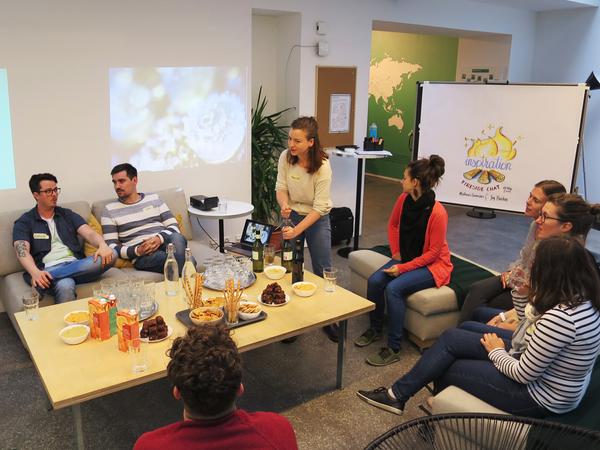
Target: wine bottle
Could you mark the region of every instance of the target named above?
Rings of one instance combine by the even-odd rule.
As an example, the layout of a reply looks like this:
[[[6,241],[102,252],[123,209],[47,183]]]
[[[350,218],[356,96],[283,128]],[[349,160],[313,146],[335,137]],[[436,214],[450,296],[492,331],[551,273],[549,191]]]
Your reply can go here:
[[[253,272],[263,272],[264,266],[264,262],[263,258],[264,254],[264,248],[261,239],[261,234],[260,230],[256,230],[255,238],[252,249],[252,258]]]
[[[281,265],[286,269],[286,273],[290,273],[292,271],[293,257],[293,253],[294,249],[293,246],[292,241],[288,239],[284,239],[282,244],[281,251]],[[284,219],[282,229],[284,229],[289,226],[291,226],[291,221],[288,219]]]
[[[302,240],[298,239],[295,242],[293,257],[292,266],[292,284],[298,282],[303,281],[304,277],[304,251],[303,244]]]

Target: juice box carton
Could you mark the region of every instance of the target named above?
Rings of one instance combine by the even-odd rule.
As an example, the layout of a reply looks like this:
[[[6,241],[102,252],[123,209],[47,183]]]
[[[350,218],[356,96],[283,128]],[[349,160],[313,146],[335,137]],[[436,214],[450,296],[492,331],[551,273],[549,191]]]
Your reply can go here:
[[[128,352],[129,347],[133,345],[133,341],[139,341],[140,336],[139,331],[139,323],[137,310],[121,310],[117,312],[118,345],[118,349],[124,352]]]
[[[111,337],[110,330],[110,319],[109,314],[110,306],[106,299],[99,299],[93,298],[88,301],[88,305],[90,321],[90,333],[93,338],[99,340],[106,340]]]

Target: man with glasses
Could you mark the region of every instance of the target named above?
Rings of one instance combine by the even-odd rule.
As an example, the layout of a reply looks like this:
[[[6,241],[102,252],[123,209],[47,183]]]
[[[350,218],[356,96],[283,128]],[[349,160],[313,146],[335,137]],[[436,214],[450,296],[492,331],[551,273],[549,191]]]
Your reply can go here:
[[[90,227],[83,218],[71,210],[57,206],[58,196],[61,190],[57,186],[57,177],[48,173],[31,175],[29,186],[37,205],[19,218],[15,223],[13,229],[13,244],[19,261],[25,270],[24,279],[42,294],[48,293],[54,296],[56,304],[76,299],[75,285],[96,280],[115,263],[116,253],[108,247],[103,238]],[[94,246],[98,248],[94,255],[85,258],[79,236]]]

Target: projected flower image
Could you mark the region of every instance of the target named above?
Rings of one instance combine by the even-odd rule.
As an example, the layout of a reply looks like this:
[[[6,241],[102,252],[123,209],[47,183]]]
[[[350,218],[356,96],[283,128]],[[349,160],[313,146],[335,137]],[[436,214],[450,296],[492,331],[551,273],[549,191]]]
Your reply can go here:
[[[156,171],[241,160],[246,159],[244,143],[247,123],[246,112],[246,88],[245,71],[239,68],[225,67],[203,67],[185,68],[119,69],[110,69],[110,108],[111,136],[113,141],[112,164],[129,161],[140,170]]]

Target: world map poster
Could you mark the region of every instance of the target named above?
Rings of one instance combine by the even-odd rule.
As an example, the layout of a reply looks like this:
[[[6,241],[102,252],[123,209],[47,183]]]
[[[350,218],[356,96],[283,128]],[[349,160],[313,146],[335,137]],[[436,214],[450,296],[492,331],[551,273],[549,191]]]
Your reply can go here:
[[[366,172],[393,178],[402,178],[404,168],[411,158],[409,146],[409,138],[414,127],[417,92],[417,81],[455,81],[458,47],[458,37],[391,32],[372,31],[372,40],[369,85],[368,120],[365,131],[372,122],[378,126],[378,136],[384,138],[384,147],[392,153],[392,158],[367,161]]]

